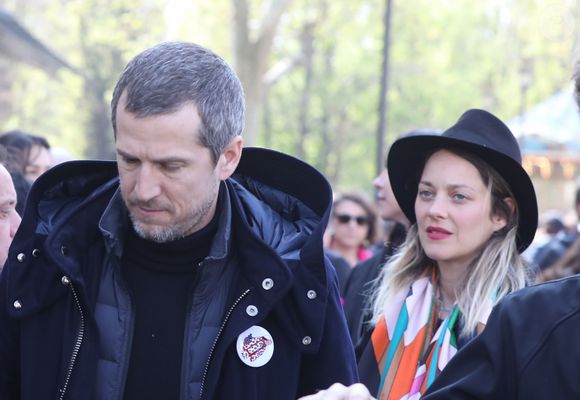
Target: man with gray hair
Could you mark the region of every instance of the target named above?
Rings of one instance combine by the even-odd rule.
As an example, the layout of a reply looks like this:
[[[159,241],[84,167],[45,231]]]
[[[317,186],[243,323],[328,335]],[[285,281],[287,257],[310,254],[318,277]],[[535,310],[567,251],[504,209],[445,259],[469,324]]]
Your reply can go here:
[[[323,254],[322,237],[331,205],[331,189],[323,176],[310,166],[287,155],[264,149],[242,149],[244,98],[240,81],[228,65],[213,52],[189,42],[162,43],[137,55],[125,68],[114,90],[111,107],[117,162],[77,161],[53,168],[35,183],[28,200],[30,206],[12,248],[0,284],[0,399],[46,399],[294,399],[338,381],[349,385],[357,379],[353,352],[339,300],[336,276]]]

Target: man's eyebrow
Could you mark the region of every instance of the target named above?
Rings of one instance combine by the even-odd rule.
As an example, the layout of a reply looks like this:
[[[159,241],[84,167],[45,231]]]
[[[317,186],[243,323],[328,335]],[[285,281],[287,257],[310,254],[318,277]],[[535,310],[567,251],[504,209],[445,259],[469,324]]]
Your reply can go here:
[[[184,164],[190,162],[186,159],[181,157],[177,157],[176,156],[172,157],[168,157],[150,160],[153,162],[158,164],[177,163],[182,163]],[[135,159],[135,160],[139,159],[139,158],[128,153],[120,149],[117,149],[117,153],[124,158],[129,159]]]
[[[125,158],[138,158],[134,156],[133,156],[126,152],[122,150],[117,148],[116,151],[119,155]]]

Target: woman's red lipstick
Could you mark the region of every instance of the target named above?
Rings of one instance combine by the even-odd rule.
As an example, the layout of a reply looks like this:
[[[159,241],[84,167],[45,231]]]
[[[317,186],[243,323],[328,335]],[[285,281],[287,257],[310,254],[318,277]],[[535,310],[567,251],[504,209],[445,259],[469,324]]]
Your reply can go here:
[[[451,232],[441,227],[438,227],[430,226],[426,228],[426,230],[428,238],[435,240],[439,240],[444,239],[450,236]]]

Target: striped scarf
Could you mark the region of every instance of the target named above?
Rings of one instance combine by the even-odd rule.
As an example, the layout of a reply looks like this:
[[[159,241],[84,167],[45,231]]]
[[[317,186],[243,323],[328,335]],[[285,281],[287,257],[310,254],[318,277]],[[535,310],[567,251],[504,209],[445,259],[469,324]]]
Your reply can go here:
[[[359,361],[359,367],[361,371],[361,378],[372,375],[369,382],[365,382],[372,388],[378,388],[375,394],[379,399],[392,400],[418,400],[457,351],[456,325],[461,317],[458,305],[454,306],[449,316],[438,325],[438,317],[439,307],[435,299],[433,285],[435,274],[428,276],[424,276],[416,280],[409,289],[400,291],[386,308],[383,315],[375,327],[368,346],[364,350]]]

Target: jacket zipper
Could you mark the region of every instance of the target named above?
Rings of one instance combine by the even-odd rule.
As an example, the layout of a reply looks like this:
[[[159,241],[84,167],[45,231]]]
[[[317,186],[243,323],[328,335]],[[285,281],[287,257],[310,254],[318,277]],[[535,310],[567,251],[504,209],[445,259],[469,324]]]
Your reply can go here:
[[[117,281],[120,288],[121,288],[119,296],[126,295],[130,312],[129,319],[128,334],[126,342],[123,347],[125,352],[122,358],[124,360],[121,375],[121,382],[120,389],[118,393],[118,399],[121,400],[123,399],[126,386],[126,382],[129,368],[135,324],[135,317],[136,313],[134,301],[133,302],[134,296],[131,290],[128,286],[123,278],[123,274],[121,272]],[[116,278],[112,278],[114,282]],[[113,286],[117,283],[113,282]],[[123,300],[118,300],[119,302]]]
[[[244,297],[246,297],[251,290],[252,289],[246,289],[237,299],[233,304],[226,314],[224,319],[214,340],[208,356],[208,357],[202,377],[200,388],[199,398],[203,400],[203,394],[205,381],[208,373],[210,363],[218,341],[225,327],[225,326],[234,310]]]
[[[129,366],[131,354],[134,330],[135,321],[135,308],[131,298],[129,298],[130,304],[130,308],[131,312],[129,324],[129,331],[128,338],[124,347],[125,353],[123,359],[125,360],[121,374],[121,389],[118,394],[119,395],[118,399],[123,399],[125,389]]]
[[[199,281],[200,268],[208,263],[205,260],[205,259],[197,264],[196,274],[191,287],[190,291],[188,295],[189,297],[186,312],[186,319],[183,342],[181,371],[180,382],[180,400],[185,400],[187,392],[186,374],[187,366],[186,367],[187,359],[187,355],[189,351],[190,344],[187,336],[191,325],[191,315],[193,307],[195,289]]]
[[[84,338],[85,330],[85,317],[76,291],[74,287],[72,282],[66,276],[62,278],[62,282],[70,287],[74,300],[76,306],[80,314],[80,324],[77,336],[71,356],[65,380],[60,392],[59,400],[63,400],[68,388],[72,374],[75,364],[77,358]]]

